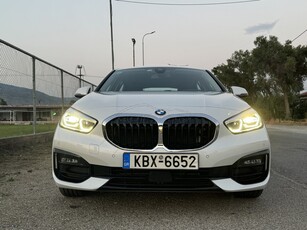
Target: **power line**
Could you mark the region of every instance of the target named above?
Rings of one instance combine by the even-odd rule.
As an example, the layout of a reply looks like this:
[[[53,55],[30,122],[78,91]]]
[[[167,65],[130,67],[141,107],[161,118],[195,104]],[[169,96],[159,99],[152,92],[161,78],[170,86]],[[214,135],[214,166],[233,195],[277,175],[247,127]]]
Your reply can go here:
[[[293,42],[294,41],[302,35],[307,31],[307,29],[304,31],[296,37],[290,42]]]
[[[224,5],[237,4],[248,3],[260,1],[262,0],[246,0],[238,1],[224,2],[220,2],[202,3],[167,3],[151,2],[141,1],[123,0],[115,0],[115,1],[127,3],[137,4],[152,5],[169,6],[203,6],[220,5]]]
[[[85,75],[86,78],[89,78],[87,77],[92,78],[103,78],[103,76],[97,76],[89,75]]]

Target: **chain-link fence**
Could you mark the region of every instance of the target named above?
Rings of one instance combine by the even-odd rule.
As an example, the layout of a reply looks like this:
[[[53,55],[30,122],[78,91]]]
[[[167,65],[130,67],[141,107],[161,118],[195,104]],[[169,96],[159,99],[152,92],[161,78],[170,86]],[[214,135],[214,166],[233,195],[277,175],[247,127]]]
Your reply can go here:
[[[15,136],[29,134],[34,134],[38,132],[52,131],[66,108],[76,101],[74,94],[79,87],[90,86],[94,91],[95,85],[80,78],[31,54],[0,39],[0,137]]]

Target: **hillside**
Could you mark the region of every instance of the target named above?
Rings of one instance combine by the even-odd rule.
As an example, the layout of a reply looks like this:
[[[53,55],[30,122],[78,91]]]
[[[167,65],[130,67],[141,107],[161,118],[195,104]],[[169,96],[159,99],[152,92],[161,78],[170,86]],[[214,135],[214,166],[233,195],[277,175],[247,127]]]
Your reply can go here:
[[[0,83],[0,98],[7,102],[8,105],[31,105],[33,104],[33,100],[32,89],[21,87],[14,86]],[[37,91],[36,94],[37,100],[37,104],[44,105],[60,105],[61,103],[61,99],[60,97],[56,97],[50,96],[42,92]],[[71,100],[76,100],[76,98],[65,98],[64,101],[65,104],[69,104]]]

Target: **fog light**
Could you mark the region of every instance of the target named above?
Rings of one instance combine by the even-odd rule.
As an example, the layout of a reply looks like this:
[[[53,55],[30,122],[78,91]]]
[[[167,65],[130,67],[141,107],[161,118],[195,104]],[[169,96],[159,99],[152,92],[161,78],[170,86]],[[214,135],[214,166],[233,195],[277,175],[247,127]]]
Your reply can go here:
[[[251,160],[246,160],[242,163],[245,165],[252,165],[250,166],[255,165],[259,165],[263,164],[262,159],[249,159]]]
[[[69,158],[63,157],[60,159],[60,163],[67,164],[79,164],[79,163],[78,159],[74,158]]]
[[[263,166],[267,167],[268,159],[268,155],[266,154],[260,154],[262,155],[258,155],[250,156],[242,158],[233,165],[236,165],[238,167],[249,167],[258,166],[265,165]]]
[[[55,165],[57,169],[58,165],[66,165],[83,166],[87,166],[88,164],[84,159],[78,156],[73,154],[59,153],[55,153]]]
[[[241,184],[247,185],[248,184],[258,183],[264,181],[268,174],[269,164],[269,155],[268,150],[264,150],[266,151],[259,152],[242,158],[235,163],[232,167],[232,174],[231,178],[238,183]]]
[[[54,172],[57,178],[61,180],[70,182],[79,183],[84,181],[90,177],[91,173],[91,169],[90,165],[86,160],[79,156],[72,153],[70,153],[60,150],[55,149],[54,154]]]

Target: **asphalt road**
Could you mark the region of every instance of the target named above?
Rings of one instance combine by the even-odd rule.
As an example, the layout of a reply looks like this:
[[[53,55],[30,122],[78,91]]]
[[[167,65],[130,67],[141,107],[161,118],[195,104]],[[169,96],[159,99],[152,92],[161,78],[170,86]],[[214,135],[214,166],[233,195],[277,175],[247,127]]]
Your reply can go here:
[[[50,155],[51,143],[15,151],[0,151],[0,229],[307,229],[307,127],[293,127],[271,126],[269,130],[273,150],[271,177],[270,183],[260,198],[256,199],[243,199],[235,198],[231,194],[217,193],[96,193],[86,197],[78,198],[66,198],[61,195],[53,182],[50,167],[51,162]]]

